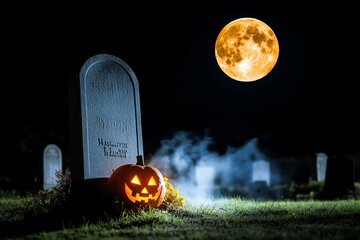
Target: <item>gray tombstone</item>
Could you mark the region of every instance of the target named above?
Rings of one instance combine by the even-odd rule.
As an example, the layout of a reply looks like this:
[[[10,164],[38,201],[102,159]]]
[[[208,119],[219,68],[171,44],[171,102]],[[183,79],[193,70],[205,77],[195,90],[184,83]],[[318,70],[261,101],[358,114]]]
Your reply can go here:
[[[82,133],[83,161],[84,179],[109,178],[114,170],[120,166],[126,164],[136,164],[136,156],[143,155],[142,135],[140,111],[140,103],[138,81],[133,71],[124,61],[117,57],[106,54],[100,54],[92,57],[87,60],[81,69],[80,74],[80,86]]]
[[[61,173],[62,171],[62,154],[60,149],[57,145],[53,144],[48,144],[45,148],[43,152],[43,189],[48,191],[54,188],[58,185],[58,180],[57,173]]]
[[[327,162],[326,175],[326,179],[324,185],[322,196],[325,198],[331,199],[353,197],[355,196],[355,183],[354,164],[353,159],[346,156],[339,155],[337,156],[329,157]]]
[[[326,175],[327,162],[328,156],[324,153],[316,153],[316,161],[317,177],[317,181],[325,181]]]
[[[267,199],[271,196],[269,187],[270,183],[270,165],[269,161],[262,159],[257,159],[259,160],[254,160],[252,163],[252,182],[249,186],[249,197],[255,199]]]
[[[192,190],[194,197],[198,200],[205,200],[211,197],[214,186],[216,170],[214,166],[202,165],[197,165],[195,168],[195,173],[196,187],[192,188]]]
[[[252,164],[252,182],[256,182],[261,181],[265,182],[268,187],[270,184],[270,165],[269,161],[265,160],[255,160]]]

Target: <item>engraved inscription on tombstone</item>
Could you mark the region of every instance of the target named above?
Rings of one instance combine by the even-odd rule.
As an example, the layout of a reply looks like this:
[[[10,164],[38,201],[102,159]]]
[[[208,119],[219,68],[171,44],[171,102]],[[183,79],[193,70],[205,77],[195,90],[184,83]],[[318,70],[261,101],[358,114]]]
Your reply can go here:
[[[83,158],[83,167],[84,179],[109,178],[113,170],[124,164],[135,164],[137,155],[143,155],[142,135],[140,111],[140,105],[138,81],[133,71],[124,61],[117,57],[106,54],[100,54],[92,57],[87,60],[81,69],[80,74],[80,85],[82,136]]]
[[[43,189],[46,190],[50,190],[57,186],[58,184],[58,180],[57,173],[61,173],[62,171],[62,154],[60,149],[57,145],[53,144],[48,144],[45,148],[43,152]]]

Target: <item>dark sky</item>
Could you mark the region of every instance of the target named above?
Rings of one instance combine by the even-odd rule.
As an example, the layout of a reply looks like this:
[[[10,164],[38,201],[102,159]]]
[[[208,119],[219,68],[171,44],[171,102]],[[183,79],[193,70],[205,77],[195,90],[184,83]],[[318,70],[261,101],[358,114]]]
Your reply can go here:
[[[172,3],[155,5],[139,3],[110,5],[62,6],[15,6],[6,10],[10,17],[1,21],[2,43],[2,92],[0,101],[2,112],[2,159],[13,158],[14,151],[30,151],[49,142],[66,144],[68,133],[68,105],[67,86],[69,78],[76,77],[87,59],[97,54],[107,53],[119,57],[131,67],[139,80],[144,147],[145,155],[157,149],[161,140],[178,131],[192,131],[210,134],[221,147],[230,145],[239,146],[249,139],[257,137],[264,146],[271,151],[292,155],[322,151],[334,153],[359,153],[359,143],[358,71],[357,58],[359,53],[355,10],[353,6],[331,5],[315,8],[311,5],[294,4],[293,8],[282,4],[245,4],[237,2],[222,2],[218,5],[201,3],[196,5]],[[274,31],[279,41],[280,51],[278,62],[268,76],[258,81],[247,83],[232,80],[221,71],[215,59],[214,46],[217,35],[228,22],[242,17],[254,17],[268,24]]]

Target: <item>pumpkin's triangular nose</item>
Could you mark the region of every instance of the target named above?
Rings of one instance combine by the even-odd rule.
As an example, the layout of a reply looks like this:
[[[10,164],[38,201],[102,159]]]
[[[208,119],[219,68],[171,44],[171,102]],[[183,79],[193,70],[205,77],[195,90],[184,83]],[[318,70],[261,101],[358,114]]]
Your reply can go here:
[[[140,192],[143,194],[148,194],[148,192],[145,186],[144,189]]]

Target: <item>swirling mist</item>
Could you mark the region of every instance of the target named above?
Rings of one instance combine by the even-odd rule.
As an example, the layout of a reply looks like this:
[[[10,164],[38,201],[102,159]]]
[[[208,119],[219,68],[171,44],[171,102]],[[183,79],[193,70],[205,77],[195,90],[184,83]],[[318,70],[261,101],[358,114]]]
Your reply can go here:
[[[197,200],[203,200],[231,195],[242,194],[251,190],[250,188],[256,179],[270,186],[270,159],[257,148],[258,139],[256,138],[250,140],[239,148],[228,147],[224,154],[220,154],[210,148],[214,143],[212,138],[208,136],[203,137],[191,132],[180,131],[174,134],[172,138],[162,140],[160,147],[151,158],[148,165],[157,167],[180,192],[180,194],[188,199]],[[253,171],[255,166],[258,171]],[[271,179],[277,178],[273,175]]]

